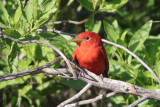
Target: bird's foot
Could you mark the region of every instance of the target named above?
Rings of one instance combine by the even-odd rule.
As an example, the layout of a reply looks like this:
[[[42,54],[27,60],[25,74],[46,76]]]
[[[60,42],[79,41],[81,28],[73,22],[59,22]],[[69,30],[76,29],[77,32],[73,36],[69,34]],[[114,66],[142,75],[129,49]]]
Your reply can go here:
[[[83,71],[79,71],[78,69],[77,74],[79,76],[85,76],[85,73]]]
[[[102,74],[101,75],[100,73],[99,78],[103,81],[104,78]]]

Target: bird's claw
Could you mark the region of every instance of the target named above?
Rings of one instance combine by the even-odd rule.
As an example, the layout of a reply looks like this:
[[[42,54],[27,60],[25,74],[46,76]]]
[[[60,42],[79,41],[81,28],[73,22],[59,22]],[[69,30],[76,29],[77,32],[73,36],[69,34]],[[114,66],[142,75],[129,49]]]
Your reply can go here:
[[[99,78],[103,81],[104,78],[102,74],[101,75],[100,73]]]

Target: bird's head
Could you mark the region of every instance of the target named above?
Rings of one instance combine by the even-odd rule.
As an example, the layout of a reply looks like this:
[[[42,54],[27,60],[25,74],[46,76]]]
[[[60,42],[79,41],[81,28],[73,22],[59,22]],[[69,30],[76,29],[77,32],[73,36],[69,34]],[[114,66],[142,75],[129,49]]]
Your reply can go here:
[[[79,45],[92,46],[97,46],[102,45],[101,37],[96,33],[88,31],[89,32],[83,32],[77,35],[72,41],[73,42],[75,42],[79,44]]]

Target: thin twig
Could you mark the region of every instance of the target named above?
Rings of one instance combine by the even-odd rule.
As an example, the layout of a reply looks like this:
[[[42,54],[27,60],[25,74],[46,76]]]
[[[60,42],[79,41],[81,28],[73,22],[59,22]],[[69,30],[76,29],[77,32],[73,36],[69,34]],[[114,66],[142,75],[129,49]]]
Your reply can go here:
[[[73,72],[73,67],[72,69],[71,65],[66,57],[59,49],[55,47],[51,44],[47,42],[43,41],[33,40],[24,41],[20,41],[11,37],[8,36],[4,34],[0,31],[0,38],[2,36],[4,38],[8,39],[17,43],[19,43],[23,45],[25,44],[32,43],[37,43],[44,44],[48,46],[54,50],[61,55],[66,62],[66,63],[70,70],[74,78],[78,78],[77,77],[74,71]]]
[[[146,96],[143,97],[137,100],[128,106],[129,107],[134,107],[140,103],[146,100],[147,100],[148,97]]]
[[[149,21],[147,22],[156,23],[160,23],[160,21]]]
[[[75,37],[77,34],[68,33],[64,32],[54,29],[38,29],[35,31],[42,31],[53,32],[58,34],[69,35]],[[29,31],[29,29],[26,30]]]
[[[97,97],[90,99],[76,102],[76,103],[69,104],[63,107],[74,107],[82,105],[89,104],[95,102],[99,100],[103,100],[102,99],[110,97],[115,95],[117,93],[115,92],[111,92],[111,93],[99,95]]]
[[[62,21],[58,21],[46,24],[47,25],[60,24],[65,23],[69,23],[77,25],[85,23],[88,19],[87,17],[86,19],[85,19],[81,21],[77,21],[67,20],[69,21],[66,20]]]
[[[74,21],[70,20],[66,21],[68,20],[61,21],[57,21],[46,24],[47,25],[60,24],[64,23],[68,23],[77,25],[85,23],[88,19],[98,13],[99,12],[95,11],[94,12],[85,19],[84,19],[81,21]]]
[[[135,58],[148,70],[158,82],[160,85],[160,80],[153,70],[142,60],[136,55],[129,50],[123,46],[120,45],[107,40],[102,39],[102,41],[106,43],[114,46],[120,48],[124,50]]]
[[[46,70],[42,70],[44,69],[52,65],[53,65],[60,60],[64,58],[60,57],[62,56],[58,57],[53,61],[42,66],[38,67],[34,69],[21,71],[14,73],[9,74],[0,76],[0,81],[12,80],[13,79],[21,77],[28,75],[32,75],[41,73],[45,71]],[[47,68],[46,71],[47,73]]]
[[[81,91],[72,97],[58,105],[57,107],[62,107],[71,102],[77,99],[84,93],[92,86],[92,84],[88,83]]]

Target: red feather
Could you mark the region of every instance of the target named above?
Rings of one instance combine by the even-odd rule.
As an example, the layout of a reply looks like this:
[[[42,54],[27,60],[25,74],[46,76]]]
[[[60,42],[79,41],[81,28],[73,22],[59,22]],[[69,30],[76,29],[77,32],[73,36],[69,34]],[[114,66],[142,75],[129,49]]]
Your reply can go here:
[[[75,50],[74,53],[73,60],[81,66],[98,75],[103,74],[107,75],[108,72],[105,72],[109,70],[109,64],[106,52],[101,40],[100,36],[97,34],[93,32],[83,32],[79,34],[76,38],[71,41],[79,43],[78,44],[78,45]]]

